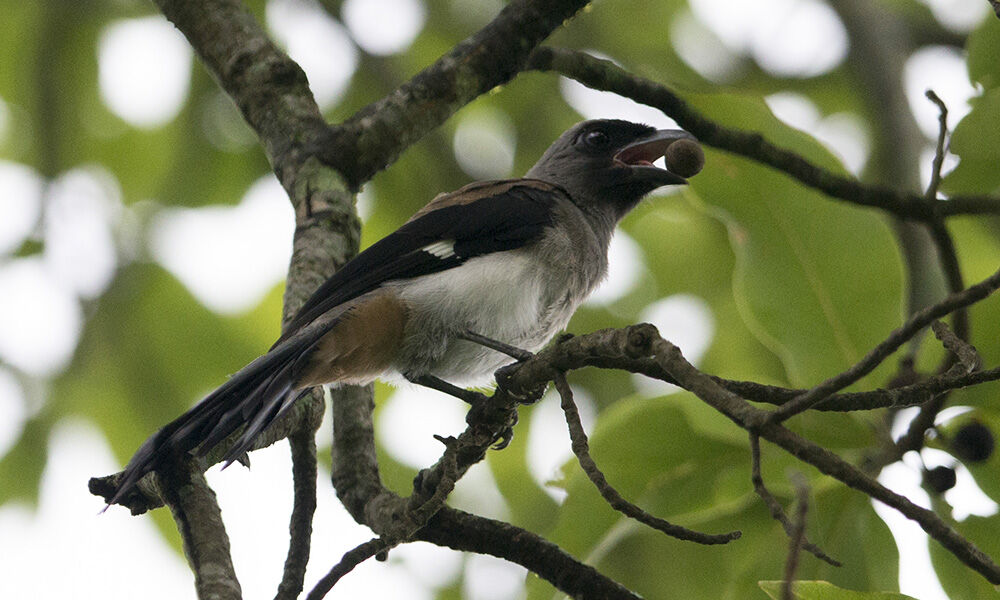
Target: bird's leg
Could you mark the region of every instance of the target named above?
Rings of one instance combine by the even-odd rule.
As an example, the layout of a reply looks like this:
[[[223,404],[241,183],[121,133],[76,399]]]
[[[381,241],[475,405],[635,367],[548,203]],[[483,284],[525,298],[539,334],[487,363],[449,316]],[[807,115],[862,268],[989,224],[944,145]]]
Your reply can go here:
[[[474,406],[481,403],[486,397],[481,393],[472,390],[468,390],[452,384],[435,376],[427,374],[420,375],[404,374],[404,376],[409,382],[442,392],[460,399],[469,404]]]
[[[476,343],[485,347],[507,355],[519,361],[524,361],[533,357],[533,353],[528,351],[482,335],[470,330],[466,330],[458,333],[459,338]]]
[[[531,352],[482,335],[469,330],[458,333],[458,337],[478,344],[509,356],[520,362],[528,360],[535,355]],[[541,398],[547,388],[547,384],[542,384],[526,393],[514,393],[506,384],[509,369],[516,368],[516,364],[503,367],[496,372],[496,380],[499,387],[503,388],[505,392],[522,404],[533,404]]]

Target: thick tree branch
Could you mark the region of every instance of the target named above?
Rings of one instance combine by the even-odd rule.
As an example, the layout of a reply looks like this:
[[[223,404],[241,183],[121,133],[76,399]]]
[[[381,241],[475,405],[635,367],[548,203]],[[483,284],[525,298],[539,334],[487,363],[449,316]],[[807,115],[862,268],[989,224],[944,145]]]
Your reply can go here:
[[[509,4],[486,26],[457,45],[450,51],[386,97],[366,107],[339,126],[331,130],[322,150],[323,160],[345,176],[354,189],[392,162],[405,149],[437,127],[464,105],[497,86],[506,83],[522,70],[532,50],[587,3],[586,0],[515,0]]]
[[[612,600],[638,600],[638,596],[601,574],[591,566],[581,563],[554,544],[530,532],[505,522],[488,519],[446,507],[437,513],[424,528],[417,532],[416,538],[458,550],[492,555],[520,565],[541,577],[571,598],[577,599]]]
[[[527,68],[545,71],[556,71],[595,89],[610,91],[660,110],[698,138],[701,143],[747,157],[770,166],[831,197],[859,205],[877,208],[904,219],[927,220],[961,214],[1000,214],[1000,198],[985,196],[956,196],[947,201],[928,202],[922,195],[881,186],[863,184],[855,180],[823,169],[791,151],[775,146],[758,133],[741,131],[722,126],[701,115],[675,93],[663,85],[631,74],[609,61],[599,59],[582,52],[541,46],[532,55]]]
[[[640,374],[676,385],[680,384],[652,358],[643,356],[629,356],[623,352],[608,352],[603,339],[617,330],[608,329],[566,339],[540,352],[531,360],[517,367],[517,376],[509,385],[519,386],[523,376],[526,385],[533,385],[535,381],[544,381],[551,370],[572,370],[586,367],[611,368]],[[944,391],[1000,380],[1000,366],[993,369],[958,375],[949,372],[914,384],[899,388],[837,394],[829,397],[812,410],[843,412],[920,405],[935,395]],[[747,381],[730,380],[710,375],[714,381],[727,390],[748,400],[781,406],[802,395],[809,390],[793,389]]]
[[[179,460],[169,464],[159,478],[164,500],[175,520],[183,542],[184,551],[195,577],[197,595],[200,600],[238,600],[242,598],[241,589],[232,564],[229,541],[215,495],[206,482],[199,464],[194,460]]]
[[[259,137],[269,160],[282,183],[289,189],[289,180],[309,155],[313,146],[326,130],[327,126],[313,97],[303,70],[274,44],[240,0],[155,0],[161,11],[186,37],[209,71],[238,106],[247,122]]]

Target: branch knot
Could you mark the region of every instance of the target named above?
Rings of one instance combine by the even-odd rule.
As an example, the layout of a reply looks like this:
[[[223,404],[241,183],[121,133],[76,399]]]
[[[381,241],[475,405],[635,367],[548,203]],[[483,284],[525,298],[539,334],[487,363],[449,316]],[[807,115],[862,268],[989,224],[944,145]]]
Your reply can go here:
[[[654,341],[660,338],[659,332],[654,325],[647,323],[644,323],[629,327],[624,350],[625,354],[630,358],[635,359],[647,357],[654,353],[652,347]]]

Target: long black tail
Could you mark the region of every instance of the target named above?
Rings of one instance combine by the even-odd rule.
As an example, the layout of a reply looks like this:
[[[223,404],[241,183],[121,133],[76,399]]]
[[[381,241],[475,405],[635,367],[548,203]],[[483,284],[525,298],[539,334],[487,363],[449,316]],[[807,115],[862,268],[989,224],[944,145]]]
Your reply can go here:
[[[293,405],[304,392],[293,391],[294,381],[319,336],[295,336],[283,342],[239,371],[195,406],[148,438],[136,452],[124,470],[109,504],[113,504],[124,498],[145,474],[156,469],[169,457],[188,452],[203,456],[219,443],[244,426],[244,430],[229,449],[223,459],[227,466],[239,458],[251,448],[256,438],[272,423]]]

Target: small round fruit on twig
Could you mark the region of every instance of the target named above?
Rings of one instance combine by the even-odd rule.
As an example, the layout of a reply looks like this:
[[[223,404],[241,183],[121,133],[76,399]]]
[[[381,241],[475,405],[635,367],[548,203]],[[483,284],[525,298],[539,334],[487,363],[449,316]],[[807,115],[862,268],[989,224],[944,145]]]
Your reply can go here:
[[[681,139],[672,143],[667,149],[665,155],[665,164],[671,172],[685,178],[694,176],[702,170],[705,162],[704,153],[697,141],[689,139]]]
[[[925,486],[937,494],[941,494],[951,489],[956,485],[957,479],[955,469],[945,466],[938,466],[923,472],[923,479]]]
[[[974,463],[985,461],[992,455],[996,444],[993,433],[988,426],[976,420],[973,420],[962,425],[955,433],[949,444],[949,449],[953,455],[964,461]]]

